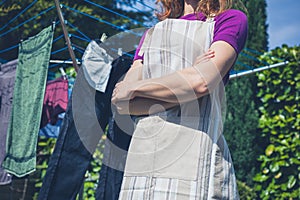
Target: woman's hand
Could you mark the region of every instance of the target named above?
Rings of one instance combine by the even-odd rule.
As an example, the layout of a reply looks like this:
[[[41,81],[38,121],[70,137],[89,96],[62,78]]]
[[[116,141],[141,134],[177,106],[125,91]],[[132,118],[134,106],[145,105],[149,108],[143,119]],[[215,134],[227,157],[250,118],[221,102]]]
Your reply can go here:
[[[207,62],[208,61],[215,56],[215,52],[213,50],[209,49],[208,51],[201,55],[197,57],[193,64],[193,66],[195,66],[201,63]]]
[[[142,60],[135,60],[126,74],[124,79],[123,80],[123,81],[134,82],[142,79],[142,71],[143,65]]]
[[[116,105],[118,102],[123,101],[128,101],[134,98],[133,82],[126,81],[122,81],[118,83],[117,83],[113,91],[112,96],[112,100],[111,98],[112,103]]]

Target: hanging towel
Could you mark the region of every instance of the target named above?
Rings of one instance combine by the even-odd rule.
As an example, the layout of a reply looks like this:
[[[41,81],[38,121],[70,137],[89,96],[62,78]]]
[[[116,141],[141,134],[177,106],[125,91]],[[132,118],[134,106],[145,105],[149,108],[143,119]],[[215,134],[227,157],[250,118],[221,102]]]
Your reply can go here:
[[[54,126],[58,120],[58,115],[66,111],[68,100],[68,80],[62,77],[61,77],[54,80],[50,81],[47,82],[46,89],[44,97],[42,115],[41,123],[40,128],[44,127],[49,123]]]
[[[19,177],[25,176],[35,170],[36,162],[36,151],[37,139],[40,126],[41,115],[46,83],[48,66],[50,58],[51,47],[53,39],[53,28],[49,26],[36,35],[21,43],[19,47],[18,66],[17,65],[16,78],[13,99],[13,104],[10,123],[8,128],[6,150],[7,154],[3,163],[3,167],[9,172]]]
[[[13,93],[15,78],[17,62],[17,60],[14,60],[2,65],[1,64],[0,81],[0,97],[1,101],[0,106],[0,185],[10,184],[11,180],[11,175],[8,174],[1,166],[3,161],[6,154],[6,144],[7,130],[10,118],[12,106],[12,101]]]

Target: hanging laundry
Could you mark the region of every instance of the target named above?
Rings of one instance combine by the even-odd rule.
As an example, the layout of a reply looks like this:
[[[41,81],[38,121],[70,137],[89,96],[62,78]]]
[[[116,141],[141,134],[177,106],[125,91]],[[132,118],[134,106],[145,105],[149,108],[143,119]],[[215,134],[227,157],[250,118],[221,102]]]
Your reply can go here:
[[[39,136],[43,136],[49,138],[57,138],[59,134],[60,128],[62,124],[63,119],[65,115],[65,112],[62,113],[58,115],[56,123],[52,125],[53,124],[49,123],[45,126],[39,130]]]
[[[92,40],[88,45],[86,49],[82,58],[83,63],[82,66],[84,73],[86,79],[90,86],[101,92],[105,92],[106,87],[108,82],[111,71],[113,59],[113,57],[109,55],[107,50],[104,48],[100,46],[94,41]]]
[[[109,77],[103,77],[99,74],[102,70],[95,69],[89,76],[102,77],[100,83],[106,82],[102,80],[108,79],[106,86],[101,87],[106,92],[100,92],[95,84],[90,84],[89,80],[84,72],[84,68],[89,68],[89,65],[84,62],[88,59],[83,60],[82,66],[79,70],[72,92],[72,96],[69,101],[65,117],[63,121],[54,151],[50,159],[45,177],[44,176],[42,187],[39,193],[38,199],[42,200],[47,199],[57,199],[58,196],[61,199],[75,199],[84,180],[84,176],[92,158],[92,153],[95,149],[101,137],[101,132],[100,128],[104,130],[112,118],[111,105],[111,96],[115,85],[120,78],[125,74],[132,64],[132,58],[126,55],[120,56],[108,53],[111,57],[116,58],[111,64],[111,70],[105,74]],[[101,46],[103,52],[109,52],[109,47]],[[79,94],[82,102],[78,105],[78,96]],[[94,53],[92,55],[103,56],[103,54]],[[102,60],[105,58],[95,58],[95,60]],[[88,45],[99,45],[93,42]],[[82,123],[82,127],[77,125]],[[97,67],[102,67],[102,64]],[[86,69],[86,72],[91,71]]]
[[[0,96],[1,100],[0,107],[0,185],[10,184],[11,180],[11,175],[6,172],[1,166],[6,154],[6,144],[7,130],[10,118],[12,106],[13,91],[14,87],[16,70],[18,60],[14,60],[2,65],[1,64],[0,77]]]
[[[18,63],[16,74],[16,78],[13,96],[13,104],[10,122],[7,133],[6,156],[3,163],[3,166],[8,172],[13,174],[18,177],[21,177],[35,171],[36,161],[36,150],[37,140],[40,124],[44,96],[47,76],[48,67],[50,56],[54,30],[52,26],[49,26],[35,36],[28,39],[20,44],[19,48]]]
[[[65,77],[61,77],[54,80],[50,81],[47,82],[46,89],[44,97],[42,115],[40,127],[41,128],[45,127],[49,122],[51,125],[55,125],[58,119],[58,115],[66,111],[68,100],[68,81]]]

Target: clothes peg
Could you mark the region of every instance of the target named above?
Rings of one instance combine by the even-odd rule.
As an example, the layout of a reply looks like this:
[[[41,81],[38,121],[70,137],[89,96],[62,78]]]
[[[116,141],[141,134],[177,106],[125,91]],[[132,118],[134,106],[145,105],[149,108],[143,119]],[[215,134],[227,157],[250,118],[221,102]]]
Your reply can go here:
[[[52,21],[52,28],[51,26],[52,31],[54,31],[56,23],[55,21]]]
[[[118,48],[118,55],[121,56],[122,56],[123,52],[122,53],[122,48]]]
[[[100,39],[101,42],[106,42],[104,41],[108,38],[107,37],[106,33],[103,33]]]
[[[20,40],[19,46],[22,48],[23,47],[22,44],[24,40],[23,39],[22,37]]]
[[[64,79],[68,78],[67,77],[67,76],[66,72],[65,72],[63,67],[60,67],[59,69]]]

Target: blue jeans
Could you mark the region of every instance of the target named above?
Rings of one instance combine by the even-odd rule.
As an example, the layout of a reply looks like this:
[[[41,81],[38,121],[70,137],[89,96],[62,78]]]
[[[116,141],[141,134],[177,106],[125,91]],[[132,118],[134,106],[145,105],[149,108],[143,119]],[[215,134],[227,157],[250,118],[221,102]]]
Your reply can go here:
[[[98,185],[96,192],[96,200],[116,200],[118,199],[123,177],[126,158],[127,154],[121,159],[116,156],[112,150],[108,147],[104,154],[104,160],[108,160],[106,163],[102,164],[100,174]],[[134,128],[134,124],[132,122],[134,121],[134,117],[130,118],[127,116],[119,115],[115,112],[113,118],[110,118],[107,138],[114,146],[123,150],[127,153]],[[120,121],[122,120],[126,125],[126,130],[121,130],[119,126],[117,125],[116,120]],[[115,163],[117,163],[117,167],[113,167]]]
[[[38,197],[39,200],[68,200],[75,199],[84,181],[84,176],[92,158],[92,154],[98,144],[101,134],[98,129],[93,129],[93,124],[86,124],[86,134],[78,133],[78,127],[74,118],[76,110],[73,110],[74,106],[74,95],[69,101],[68,106],[56,144],[54,151],[48,164],[48,168]],[[94,108],[98,123],[103,131],[108,124],[109,120],[112,120],[111,103],[111,95],[115,85],[120,78],[127,72],[132,62],[131,58],[123,56],[114,61],[107,88],[105,93],[98,92],[88,84],[84,77],[82,69],[79,70],[72,93],[78,93],[82,96],[80,109],[84,110],[86,105],[90,103],[91,99],[95,99]],[[100,173],[99,185],[97,189],[97,199],[108,199],[110,200],[117,199],[122,181],[123,172],[103,166]],[[113,131],[117,130],[117,126],[111,127],[115,122],[111,122],[108,138],[111,139],[119,138],[119,133]],[[120,141],[126,149],[129,146],[130,136],[125,136],[119,128],[118,130],[124,135],[120,137],[129,137],[129,139]],[[82,113],[82,116],[90,117],[88,110],[91,108],[87,108],[85,113]],[[112,177],[116,177],[114,180]],[[116,196],[113,198],[110,196]]]

